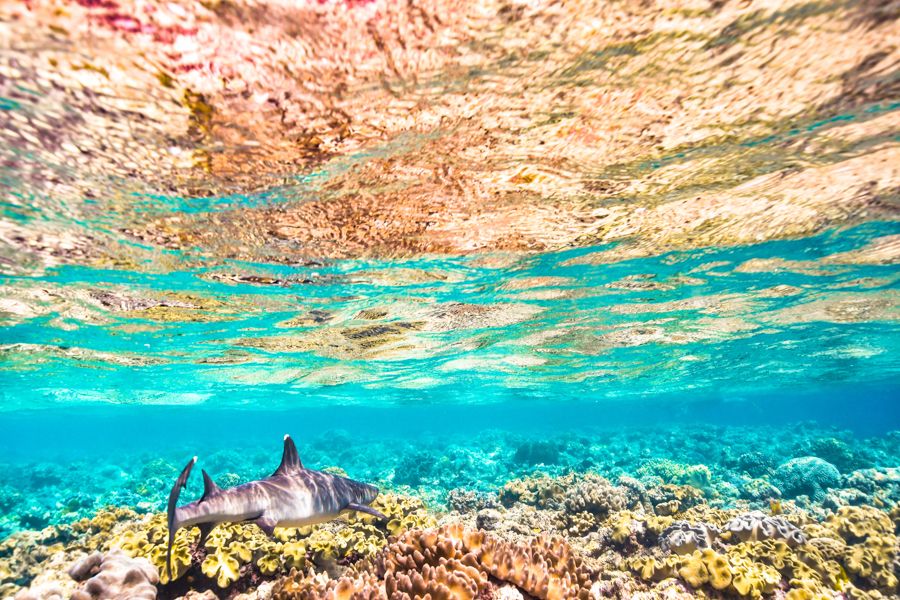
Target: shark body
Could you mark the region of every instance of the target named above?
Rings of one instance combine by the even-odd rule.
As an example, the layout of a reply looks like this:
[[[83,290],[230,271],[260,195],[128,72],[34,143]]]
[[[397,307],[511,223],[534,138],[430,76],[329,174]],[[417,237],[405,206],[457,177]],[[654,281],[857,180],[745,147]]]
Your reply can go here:
[[[181,491],[185,486],[197,458],[193,458],[182,471],[170,493],[168,503],[168,529],[167,572],[171,579],[171,551],[177,529],[196,526],[201,530],[201,545],[215,525],[228,522],[253,522],[271,537],[275,527],[298,527],[332,520],[345,510],[355,510],[386,519],[385,515],[367,505],[379,495],[376,487],[332,474],[304,468],[291,438],[286,434],[281,464],[271,476],[226,489],[219,488],[204,469],[204,493],[200,499],[180,507],[176,506]]]

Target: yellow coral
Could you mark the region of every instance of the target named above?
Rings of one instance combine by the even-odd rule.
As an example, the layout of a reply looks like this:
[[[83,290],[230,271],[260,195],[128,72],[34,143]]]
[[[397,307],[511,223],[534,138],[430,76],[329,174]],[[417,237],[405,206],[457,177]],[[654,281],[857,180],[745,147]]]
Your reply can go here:
[[[632,531],[632,525],[635,518],[633,514],[629,511],[622,511],[614,514],[606,523],[612,530],[610,536],[612,540],[619,544],[624,544],[630,538]]]
[[[695,552],[692,556],[686,557],[683,563],[678,570],[679,576],[692,587],[697,588],[701,587],[709,581],[710,576],[705,563],[699,555],[699,552]]]
[[[382,494],[377,497],[371,506],[384,514],[388,517],[387,529],[393,535],[398,535],[404,531],[411,529],[423,529],[433,527],[437,524],[436,518],[428,512],[424,503],[417,498],[392,494]],[[349,518],[349,522],[375,523],[376,517],[363,513],[353,512]]]
[[[285,565],[288,570],[296,568],[301,569],[306,566],[306,561],[307,551],[306,544],[302,542],[287,542],[282,545],[281,550]]]
[[[675,575],[680,562],[679,557],[670,557],[660,560],[649,557],[643,558],[634,558],[626,562],[627,567],[638,575],[643,579],[649,581],[659,581]]]
[[[214,552],[208,554],[201,565],[201,571],[208,577],[216,580],[218,586],[225,589],[240,577],[240,567],[251,560],[252,554],[249,548],[243,542],[233,542],[226,548],[219,548]]]
[[[782,579],[781,574],[771,566],[756,563],[747,558],[741,558],[729,557],[732,567],[732,578],[731,585],[735,592],[742,596],[758,599],[773,593]]]
[[[281,569],[281,544],[275,543],[270,543],[263,547],[261,554],[256,560],[256,564],[262,574],[271,575]]]
[[[709,574],[709,580],[711,585],[716,589],[723,590],[729,586],[732,580],[731,568],[727,557],[719,554],[711,549],[706,549],[702,551],[701,556]]]
[[[151,517],[137,528],[119,532],[112,536],[109,547],[119,547],[127,554],[133,558],[140,557],[146,558],[158,569],[161,583],[169,583],[166,565],[167,531],[165,515],[159,514]],[[198,530],[194,528],[190,530],[179,530],[176,535],[172,550],[172,580],[178,579],[187,573],[191,565],[191,545],[193,536],[198,535]]]

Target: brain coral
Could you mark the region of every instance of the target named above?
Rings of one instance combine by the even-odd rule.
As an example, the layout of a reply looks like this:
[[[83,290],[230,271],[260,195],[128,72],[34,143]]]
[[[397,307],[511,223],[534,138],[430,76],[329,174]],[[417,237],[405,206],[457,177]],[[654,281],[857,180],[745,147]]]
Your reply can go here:
[[[131,600],[155,600],[157,595],[156,585],[159,581],[157,569],[145,559],[133,559],[120,550],[114,550],[102,556],[98,553],[91,554],[74,565],[70,570],[70,575],[77,580],[87,578],[83,586],[72,594],[71,600],[100,600],[124,598]]]
[[[805,494],[815,501],[820,502],[824,499],[828,489],[839,486],[840,480],[840,473],[835,466],[817,457],[809,456],[791,459],[777,468],[772,478],[774,483],[778,486],[783,496],[793,498]]]

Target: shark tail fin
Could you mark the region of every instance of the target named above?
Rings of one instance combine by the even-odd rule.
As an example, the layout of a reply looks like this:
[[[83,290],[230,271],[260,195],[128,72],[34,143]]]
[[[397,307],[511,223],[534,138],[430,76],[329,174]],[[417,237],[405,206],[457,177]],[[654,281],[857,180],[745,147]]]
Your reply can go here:
[[[296,446],[289,435],[284,435],[284,446],[282,459],[280,465],[273,475],[286,475],[303,469]]]
[[[166,562],[168,579],[171,581],[172,574],[171,565],[171,556],[175,535],[177,530],[175,520],[175,516],[176,506],[182,489],[185,487],[192,469],[197,460],[196,455],[184,468],[174,484],[169,496],[167,510],[168,540],[167,555]]]

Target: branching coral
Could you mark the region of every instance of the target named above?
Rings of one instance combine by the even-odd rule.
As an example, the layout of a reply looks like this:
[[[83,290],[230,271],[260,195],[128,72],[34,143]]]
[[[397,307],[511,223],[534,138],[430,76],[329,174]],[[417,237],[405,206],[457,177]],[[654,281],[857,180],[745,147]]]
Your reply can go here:
[[[542,537],[518,544],[512,544],[484,533],[454,525],[425,531],[419,530],[408,532],[382,550],[372,562],[359,564],[350,572],[335,581],[294,574],[278,583],[273,590],[273,600],[293,600],[303,598],[393,598],[402,599],[430,597],[435,600],[471,600],[493,588],[495,580],[511,584],[533,597],[544,599],[587,598],[593,576],[563,540]]]

